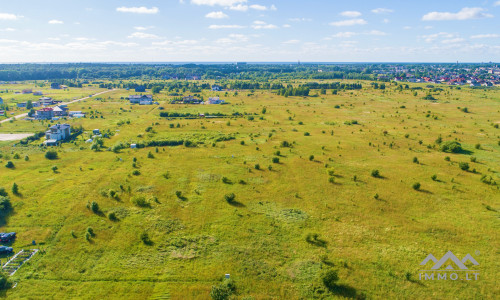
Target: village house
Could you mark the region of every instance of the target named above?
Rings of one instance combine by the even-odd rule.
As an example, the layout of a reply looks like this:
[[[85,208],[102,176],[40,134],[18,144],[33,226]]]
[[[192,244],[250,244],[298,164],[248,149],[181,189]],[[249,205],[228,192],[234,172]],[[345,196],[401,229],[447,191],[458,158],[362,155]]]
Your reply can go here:
[[[48,97],[43,97],[39,99],[39,102],[41,106],[46,106],[54,104],[54,102],[52,98]]]
[[[71,134],[71,126],[68,124],[58,124],[51,126],[45,133],[46,140],[44,142],[45,145],[49,146],[56,145],[58,141],[61,141],[69,138]]]
[[[61,105],[53,108],[53,115],[56,117],[67,116],[68,114],[68,110],[66,106],[65,105]]]
[[[33,92],[34,97],[35,96],[39,96],[43,95],[43,92],[41,91],[37,91]]]
[[[20,102],[22,103],[18,103],[16,104],[18,108],[26,108],[27,106],[27,102]]]
[[[153,96],[151,95],[130,95],[129,98],[131,104],[147,105],[151,105],[153,101]]]
[[[22,94],[31,94],[32,93],[32,89],[23,89],[22,92]]]
[[[182,103],[185,104],[201,104],[204,102],[201,100],[197,99],[190,95],[182,98]]]
[[[50,120],[54,117],[54,113],[52,108],[43,108],[41,109],[36,111],[35,115],[35,119],[40,120]]]
[[[208,104],[224,104],[225,102],[226,101],[222,100],[218,97],[209,97],[209,100],[205,103]]]

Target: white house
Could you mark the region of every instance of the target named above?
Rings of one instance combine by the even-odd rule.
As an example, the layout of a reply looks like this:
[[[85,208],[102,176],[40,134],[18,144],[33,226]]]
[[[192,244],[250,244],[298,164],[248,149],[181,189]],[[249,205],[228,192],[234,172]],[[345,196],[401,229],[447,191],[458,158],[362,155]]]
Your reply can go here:
[[[64,140],[70,137],[71,133],[71,126],[68,124],[58,124],[51,126],[45,133],[46,137],[46,141],[44,142],[46,145],[53,144],[54,140],[55,142],[59,141]]]
[[[205,103],[208,104],[221,104],[225,103],[225,101],[220,99],[219,97],[209,97],[209,100]]]
[[[152,105],[153,100],[153,96],[151,95],[130,95],[129,98],[131,104],[148,105]]]

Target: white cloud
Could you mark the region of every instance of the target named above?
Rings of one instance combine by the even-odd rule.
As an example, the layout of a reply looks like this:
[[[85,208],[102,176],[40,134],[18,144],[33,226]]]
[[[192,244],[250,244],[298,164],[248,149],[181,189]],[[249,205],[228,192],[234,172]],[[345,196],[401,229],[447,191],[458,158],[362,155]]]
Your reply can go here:
[[[0,20],[17,20],[21,18],[22,18],[22,16],[14,15],[16,14],[4,13],[0,13]]]
[[[494,6],[500,6],[500,1],[496,1],[493,5]]]
[[[354,18],[359,17],[362,15],[360,12],[356,11],[343,11],[345,12],[341,12],[340,15],[346,17]]]
[[[256,10],[265,11],[269,9],[265,6],[256,4],[254,5],[250,5],[250,9],[251,8]]]
[[[448,40],[452,39],[457,38],[457,35],[452,33],[442,32],[434,34],[426,35],[421,36],[426,42],[431,43],[440,38],[448,39]]]
[[[387,23],[385,24],[390,23],[390,20],[386,18],[383,20],[383,23]]]
[[[206,18],[219,19],[228,18],[229,16],[224,13],[220,11],[216,12],[211,12],[205,15]]]
[[[262,21],[254,21],[254,25],[253,23],[252,28],[257,29],[275,29],[279,27],[273,24],[267,24],[266,22]]]
[[[284,24],[283,27],[284,28],[289,28],[292,26],[288,24]]]
[[[240,34],[230,34],[229,36],[225,38],[221,38],[216,41],[217,44],[230,44],[243,43],[248,41],[249,39],[246,35]]]
[[[142,26],[138,26],[134,27],[134,29],[139,31],[143,31],[154,28],[154,26],[146,26],[148,27]]]
[[[215,5],[226,7],[231,7],[242,3],[246,3],[248,1],[246,0],[191,0],[191,3],[196,5],[200,5],[217,6]]]
[[[387,34],[388,33],[377,30],[372,30],[364,33],[367,35],[382,36],[386,36]]]
[[[474,35],[469,38],[474,39],[492,38],[499,38],[500,36],[500,34],[477,34],[479,35]],[[500,1],[499,2],[500,4]]]
[[[157,14],[159,11],[160,10],[156,7],[148,8],[143,6],[141,7],[120,7],[116,8],[116,11],[121,12],[128,13],[147,14]]]
[[[13,32],[17,30],[13,28],[6,28],[4,29],[0,29],[1,32]]]
[[[410,26],[404,26],[403,29],[405,30],[409,30],[413,28]]]
[[[332,36],[332,37],[337,38],[350,38],[358,34],[354,32],[340,32],[338,33],[337,33],[333,35]]]
[[[211,25],[210,24],[209,29],[239,29],[246,28],[246,26],[238,25]]]
[[[160,38],[160,37],[154,34],[151,34],[143,32],[135,32],[128,36],[128,38],[149,39],[156,39]]]
[[[385,8],[377,8],[372,10],[372,13],[379,14],[386,14],[394,12],[394,10]]]
[[[64,22],[59,20],[57,20],[53,19],[55,20],[51,20],[47,23],[50,24],[55,25],[60,24],[64,24]]]
[[[441,43],[446,44],[455,44],[460,43],[465,41],[465,39],[461,38],[456,38],[452,39],[446,39],[441,42]]]
[[[290,40],[283,42],[283,44],[296,44],[300,43],[300,40],[297,40],[294,39]]]
[[[239,5],[230,6],[229,9],[232,10],[244,12],[248,10],[250,8],[246,5],[238,4]]]
[[[349,20],[339,21],[335,22],[331,22],[330,25],[333,26],[341,27],[342,26],[349,26],[360,25],[364,25],[368,23],[363,19],[351,19]]]
[[[489,18],[494,17],[490,14],[484,13],[484,9],[479,7],[471,8],[466,7],[456,13],[446,12],[431,12],[423,16],[421,20],[428,21],[437,21],[460,20],[469,20],[474,19]]]

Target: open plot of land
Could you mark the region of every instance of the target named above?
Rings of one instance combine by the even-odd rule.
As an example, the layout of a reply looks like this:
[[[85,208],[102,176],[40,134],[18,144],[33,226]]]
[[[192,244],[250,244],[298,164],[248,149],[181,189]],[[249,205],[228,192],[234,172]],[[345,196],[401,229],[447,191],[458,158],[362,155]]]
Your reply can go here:
[[[500,107],[499,90],[448,89],[435,95],[437,102],[422,100],[425,92],[400,91],[390,86],[385,91],[371,89],[367,81],[364,89],[307,97],[282,97],[268,91],[203,92],[204,97],[219,95],[231,104],[225,105],[171,105],[165,93],[155,96],[161,105],[142,106],[130,105],[125,98],[131,92],[123,90],[112,91],[98,99],[88,99],[69,105],[70,110],[87,111],[87,118],[61,121],[74,126],[83,126],[85,132],[74,140],[55,148],[59,159],[47,160],[38,140],[21,147],[13,142],[1,144],[0,185],[8,191],[14,182],[19,185],[20,195],[10,195],[13,210],[2,219],[2,230],[18,232],[14,249],[39,247],[43,252],[35,256],[12,276],[19,286],[7,292],[7,296],[17,298],[187,298],[207,299],[211,289],[227,273],[231,274],[238,297],[297,299],[318,297],[399,298],[494,298],[498,293],[498,235],[500,164],[500,130],[497,125]],[[419,263],[430,253],[440,257],[450,249],[460,258],[471,252],[480,263],[481,276],[479,281],[418,281]],[[2,124],[2,132],[41,132],[54,122],[18,120]],[[226,118],[161,118],[160,112],[172,112],[210,115],[221,113]],[[322,283],[323,273],[336,269],[340,278],[335,289],[327,290]],[[102,147],[91,148],[92,129],[100,129],[104,136]],[[458,141],[463,149],[456,153],[441,152],[442,144]],[[6,161],[13,161],[15,168],[5,168]],[[130,143],[146,147],[131,150]],[[468,163],[468,170],[461,170],[463,163]]]

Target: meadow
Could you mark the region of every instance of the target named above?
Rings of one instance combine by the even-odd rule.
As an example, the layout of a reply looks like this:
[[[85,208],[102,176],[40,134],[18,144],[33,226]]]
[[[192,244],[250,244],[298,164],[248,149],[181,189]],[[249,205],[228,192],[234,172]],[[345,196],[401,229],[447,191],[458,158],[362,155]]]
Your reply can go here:
[[[61,121],[86,130],[73,141],[51,149],[39,147],[43,139],[22,146],[18,141],[0,142],[0,184],[8,193],[13,207],[1,220],[1,232],[17,231],[14,249],[42,249],[11,278],[17,287],[2,292],[3,297],[25,299],[96,298],[119,299],[208,299],[213,286],[222,285],[224,274],[231,274],[232,296],[238,299],[308,299],[312,298],[423,299],[493,299],[498,297],[500,180],[500,89],[443,88],[434,92],[423,84],[411,84],[408,90],[389,83],[385,90],[373,89],[369,81],[347,81],[363,83],[363,89],[337,92],[313,90],[310,97],[284,97],[268,90],[218,92],[202,91],[203,98],[218,95],[229,103],[224,105],[198,105],[168,104],[172,98],[163,91],[154,98],[161,104],[148,106],[130,105],[125,98],[134,92],[118,89],[101,96],[72,104],[68,108],[86,112],[86,118]],[[431,252],[438,258],[450,250],[460,259],[470,252],[479,263],[480,276],[477,281],[421,281],[418,277],[421,261]],[[56,122],[18,120],[0,124],[0,133],[40,132]],[[104,90],[91,86],[60,91],[52,96],[71,99]],[[162,118],[160,112],[203,114],[224,114],[224,118]],[[456,153],[443,152],[443,145],[454,141],[460,143],[462,149]],[[101,144],[87,143],[95,128],[105,134]],[[181,146],[146,146],[165,141],[183,141]],[[22,96],[0,94],[9,103],[20,101]],[[328,285],[325,280],[332,271],[339,275],[334,284]],[[47,150],[57,150],[57,159],[46,159]],[[17,196],[10,191],[14,182],[20,187]],[[436,101],[421,99],[430,92]],[[147,145],[143,148],[131,149],[130,144]],[[15,168],[4,167],[10,160]]]

